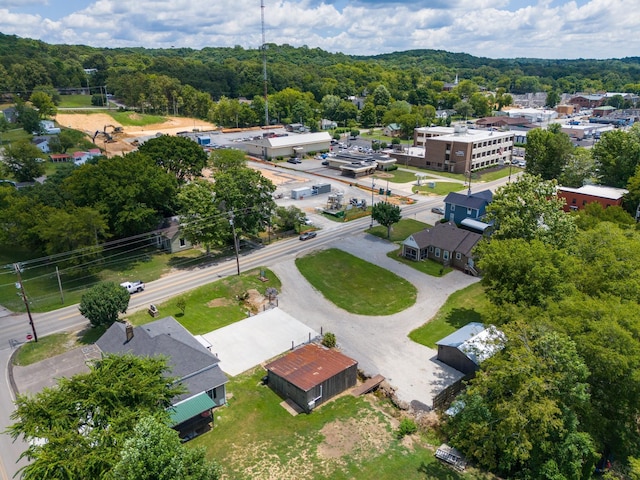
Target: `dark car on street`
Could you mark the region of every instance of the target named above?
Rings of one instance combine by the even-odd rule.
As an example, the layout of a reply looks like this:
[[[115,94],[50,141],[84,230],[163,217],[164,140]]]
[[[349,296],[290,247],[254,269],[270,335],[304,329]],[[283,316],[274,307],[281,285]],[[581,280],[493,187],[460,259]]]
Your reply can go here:
[[[309,232],[305,232],[300,235],[299,239],[303,241],[306,240],[310,239],[315,238],[317,234],[316,233],[315,231],[307,231]]]
[[[286,161],[289,163],[296,164],[300,164],[302,163],[300,159],[298,158],[290,158]]]
[[[444,209],[441,207],[433,207],[431,210],[431,212],[441,215],[444,215],[445,213]]]

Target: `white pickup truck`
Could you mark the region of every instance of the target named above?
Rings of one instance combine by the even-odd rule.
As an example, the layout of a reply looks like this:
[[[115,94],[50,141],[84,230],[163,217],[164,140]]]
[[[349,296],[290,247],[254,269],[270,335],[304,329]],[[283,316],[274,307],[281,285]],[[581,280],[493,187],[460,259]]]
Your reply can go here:
[[[131,294],[143,291],[145,288],[145,284],[141,281],[136,281],[132,282],[124,282],[119,285],[123,287]]]

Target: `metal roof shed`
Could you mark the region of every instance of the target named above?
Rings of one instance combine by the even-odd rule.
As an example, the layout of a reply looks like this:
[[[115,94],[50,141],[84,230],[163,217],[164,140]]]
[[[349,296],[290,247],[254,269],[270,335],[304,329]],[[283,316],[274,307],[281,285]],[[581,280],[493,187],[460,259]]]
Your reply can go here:
[[[476,322],[471,322],[453,333],[437,342],[438,350],[437,359],[442,362],[466,374],[474,373],[478,368],[481,362],[490,357],[503,347],[504,341],[504,334],[492,326],[485,328],[483,324]]]
[[[338,351],[329,349],[317,344],[307,344],[270,363],[265,366],[268,373],[268,383],[273,390],[285,399],[291,399],[306,412],[310,413],[315,407],[356,384],[357,376],[357,361],[346,356]]]

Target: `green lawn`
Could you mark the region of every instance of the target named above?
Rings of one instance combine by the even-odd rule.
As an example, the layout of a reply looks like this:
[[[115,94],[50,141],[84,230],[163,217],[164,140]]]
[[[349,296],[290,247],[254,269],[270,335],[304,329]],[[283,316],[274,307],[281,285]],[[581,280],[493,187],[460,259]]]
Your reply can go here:
[[[471,474],[461,475],[441,465],[433,456],[433,449],[420,434],[412,435],[409,442],[397,440],[394,434],[394,419],[384,408],[386,401],[374,398],[369,401],[347,395],[332,400],[320,406],[310,414],[291,415],[280,406],[282,399],[259,381],[265,372],[261,367],[252,372],[231,378],[226,389],[231,395],[228,405],[215,411],[215,425],[212,431],[191,441],[186,445],[206,448],[208,457],[222,464],[226,478],[237,480],[250,480],[260,478],[282,479],[286,478],[364,480],[375,478],[381,480],[394,480],[400,478],[407,480],[444,479],[451,480],[482,478]]]
[[[418,187],[413,186],[412,191],[416,193],[439,196],[445,195],[451,192],[456,192],[465,189],[464,185],[460,183],[436,181],[434,187],[429,187],[426,183]]]
[[[331,249],[313,253],[295,260],[298,268],[308,281],[330,301],[339,307],[351,313],[365,315],[390,315],[406,309],[415,303],[417,294],[416,288],[410,283],[389,271],[337,249]]]
[[[430,226],[431,225],[412,219],[401,219],[400,221],[392,226],[390,238],[388,240],[395,243],[402,242],[409,236]],[[387,239],[387,228],[383,226],[379,225],[367,230],[367,232],[380,238]]]
[[[0,132],[0,140],[2,144],[6,144],[14,142],[20,140],[25,139],[30,140],[33,136],[21,128],[15,128],[4,132]]]
[[[59,107],[64,108],[75,108],[92,107],[91,101],[92,95],[79,95],[61,95]]]
[[[119,123],[124,126],[138,126],[142,127],[148,125],[162,123],[166,120],[163,116],[143,114],[129,111],[110,111],[109,114]]]
[[[66,352],[75,348],[79,345],[88,345],[94,343],[106,330],[103,326],[96,328],[89,328],[80,332],[70,333],[65,332],[48,335],[44,337],[39,337],[38,342],[29,342],[22,345],[13,358],[13,365],[26,366],[40,361]]]
[[[392,176],[388,178],[389,182],[396,183],[402,183],[415,182],[417,179],[415,172],[403,170],[394,170],[387,172],[384,173]],[[376,185],[378,188],[382,187],[386,187],[386,182],[387,178],[386,176],[382,178],[376,177]]]
[[[23,273],[23,283],[27,294],[30,299],[32,311],[37,312],[49,311],[60,307],[78,303],[85,289],[100,281],[114,281],[118,283],[133,279],[141,279],[145,281],[153,281],[173,268],[184,269],[211,262],[215,258],[207,256],[197,249],[188,250],[174,254],[163,253],[152,247],[148,248],[131,252],[111,250],[102,262],[94,264],[95,270],[81,270],[59,266],[60,278],[63,291],[61,297],[55,263],[44,267],[31,268],[28,264]],[[26,307],[16,293],[15,287],[16,275],[8,269],[0,272],[0,304],[13,311],[24,312]],[[0,245],[0,265],[7,265],[19,261],[24,261],[38,257],[35,253],[24,250],[12,245]]]
[[[410,267],[429,275],[436,277],[441,277],[454,270],[450,267],[445,267],[441,264],[430,259],[426,259],[421,261],[412,261],[401,256],[402,248],[388,253],[387,256]]]
[[[464,289],[456,292],[449,297],[444,305],[434,317],[422,326],[410,332],[409,338],[415,342],[434,349],[438,341],[470,322],[482,322],[489,310],[490,305],[485,295],[483,286],[478,282]]]
[[[172,316],[194,335],[206,333],[236,322],[245,319],[248,311],[258,314],[258,310],[239,298],[250,289],[254,289],[264,296],[266,288],[272,287],[279,291],[281,290],[281,281],[269,270],[263,268],[264,276],[268,281],[264,282],[259,279],[260,269],[246,272],[239,276],[228,276],[188,292],[157,305],[161,317]],[[127,315],[127,319],[136,326],[155,320],[144,310]],[[184,299],[186,303],[184,316],[178,306],[178,299]]]

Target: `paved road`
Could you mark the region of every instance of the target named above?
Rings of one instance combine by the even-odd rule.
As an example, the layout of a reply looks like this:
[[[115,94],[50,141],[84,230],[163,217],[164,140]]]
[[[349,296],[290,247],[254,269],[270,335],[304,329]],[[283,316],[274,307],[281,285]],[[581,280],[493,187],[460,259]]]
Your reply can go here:
[[[296,285],[296,290],[286,288],[282,293],[282,308],[314,329],[330,329],[338,335],[338,340],[347,353],[358,359],[365,370],[371,373],[379,372],[391,379],[391,383],[399,386],[401,399],[409,401],[416,398],[426,398],[442,382],[447,382],[456,376],[456,372],[445,368],[440,370],[427,367],[435,352],[410,342],[406,337],[408,332],[433,316],[449,294],[474,280],[456,271],[446,276],[443,283],[434,284],[431,278],[385,257],[384,248],[390,248],[388,243],[362,233],[370,224],[369,217],[346,223],[327,222],[317,238],[311,241],[301,242],[296,238],[279,242],[242,254],[240,261],[241,270],[246,271],[262,266],[271,266],[282,279],[284,285]],[[408,279],[419,288],[418,301],[415,306],[393,317],[367,317],[350,315],[325,301],[300,277],[293,263],[295,257],[311,250],[331,246],[336,246],[391,270]],[[157,303],[220,278],[237,273],[235,259],[231,259],[199,268],[181,271],[149,283],[145,291],[132,295],[129,311],[145,308],[151,303]],[[53,333],[77,329],[87,325],[87,321],[79,313],[77,304],[54,311],[33,316],[37,332],[40,337]],[[10,353],[15,343],[23,341],[30,330],[27,315],[10,315],[0,317],[0,365],[6,373]],[[23,448],[12,443],[8,435],[0,435],[0,452],[4,465],[0,464],[0,479],[9,478],[18,470],[15,462]],[[432,223],[439,218],[430,213],[431,206],[441,205],[442,197],[423,198],[417,204],[403,206],[403,215]],[[0,395],[0,432],[10,424],[8,414],[13,409],[9,390],[2,387]],[[502,179],[494,182],[472,185],[473,191],[494,189],[508,180]],[[399,187],[410,191],[410,183]]]

